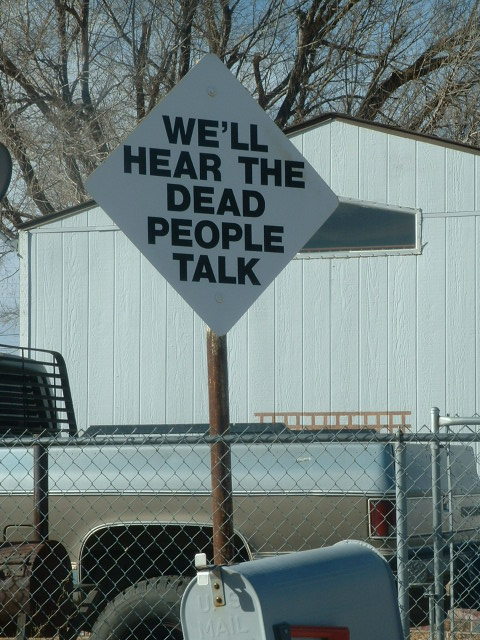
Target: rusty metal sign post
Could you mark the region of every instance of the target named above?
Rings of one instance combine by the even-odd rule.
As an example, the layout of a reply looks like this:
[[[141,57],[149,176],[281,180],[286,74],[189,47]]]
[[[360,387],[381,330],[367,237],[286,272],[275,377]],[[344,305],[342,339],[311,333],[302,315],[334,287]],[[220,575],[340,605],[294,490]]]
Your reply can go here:
[[[212,519],[213,531],[213,564],[218,565],[223,565],[231,563],[233,556],[233,511],[230,445],[224,442],[213,442],[211,446]],[[218,336],[210,327],[207,331],[207,353],[210,431],[210,436],[222,436],[228,433],[230,422],[229,411],[227,339],[226,335]]]

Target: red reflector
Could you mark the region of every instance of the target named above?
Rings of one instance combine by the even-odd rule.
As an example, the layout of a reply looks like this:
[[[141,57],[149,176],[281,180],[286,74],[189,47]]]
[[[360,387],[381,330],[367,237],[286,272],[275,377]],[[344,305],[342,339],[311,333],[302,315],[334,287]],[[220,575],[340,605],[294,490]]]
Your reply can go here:
[[[349,640],[349,629],[344,627],[330,627],[308,626],[290,626],[290,634],[291,638],[304,638],[320,640]]]
[[[387,537],[393,533],[396,522],[395,503],[389,500],[381,499],[379,500],[370,500],[369,505],[370,531],[370,536],[377,537]]]

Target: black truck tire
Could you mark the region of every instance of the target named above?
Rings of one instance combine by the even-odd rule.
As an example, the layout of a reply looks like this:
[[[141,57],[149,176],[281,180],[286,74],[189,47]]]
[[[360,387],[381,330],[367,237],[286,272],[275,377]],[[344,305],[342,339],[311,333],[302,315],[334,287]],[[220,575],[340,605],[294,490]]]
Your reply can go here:
[[[180,601],[183,593],[190,579],[176,576],[162,576],[137,583],[128,588],[113,599],[102,611],[93,625],[90,640],[181,640],[182,636],[180,624]]]

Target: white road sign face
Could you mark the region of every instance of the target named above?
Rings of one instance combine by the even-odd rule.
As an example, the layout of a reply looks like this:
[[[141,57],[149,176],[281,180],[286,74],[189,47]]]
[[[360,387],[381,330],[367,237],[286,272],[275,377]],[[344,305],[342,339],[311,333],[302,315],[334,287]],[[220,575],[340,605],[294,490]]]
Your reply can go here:
[[[223,335],[230,329],[336,208],[338,199],[304,158],[218,58],[209,54],[192,69],[88,179],[87,188],[96,201],[163,276],[218,335]]]

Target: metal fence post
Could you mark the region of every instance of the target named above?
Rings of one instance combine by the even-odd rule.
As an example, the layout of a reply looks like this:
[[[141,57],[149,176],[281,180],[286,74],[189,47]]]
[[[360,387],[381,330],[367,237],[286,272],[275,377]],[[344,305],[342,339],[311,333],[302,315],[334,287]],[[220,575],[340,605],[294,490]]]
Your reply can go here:
[[[409,624],[409,591],[408,568],[408,543],[407,520],[406,477],[406,448],[404,443],[402,430],[398,428],[397,439],[394,444],[395,464],[396,510],[397,565],[398,601],[403,632],[405,640],[409,640],[410,635]]]
[[[35,540],[39,542],[43,542],[48,539],[49,535],[49,457],[48,446],[43,444],[35,444],[33,448],[34,464],[34,486],[33,490],[34,500],[34,505],[33,516],[35,532]]]
[[[428,603],[429,619],[430,623],[429,634],[429,640],[435,640],[434,625],[435,609],[434,594],[434,590],[433,585],[429,585],[427,588]]]
[[[446,461],[447,465],[446,469],[447,481],[448,509],[448,531],[449,541],[448,545],[449,555],[449,579],[450,623],[450,638],[455,639],[455,607],[456,587],[455,564],[453,538],[454,536],[454,513],[452,473],[451,442],[445,444],[446,454]],[[446,428],[447,433],[451,432],[450,428],[448,425]]]
[[[434,556],[434,592],[435,614],[434,619],[435,635],[438,640],[444,640],[444,617],[443,594],[443,562],[444,542],[442,528],[442,500],[441,481],[440,458],[440,444],[438,439],[434,439],[431,444],[432,476],[432,508],[433,512],[432,517],[433,542]],[[439,436],[439,409],[435,406],[431,411],[431,428],[434,436]]]

